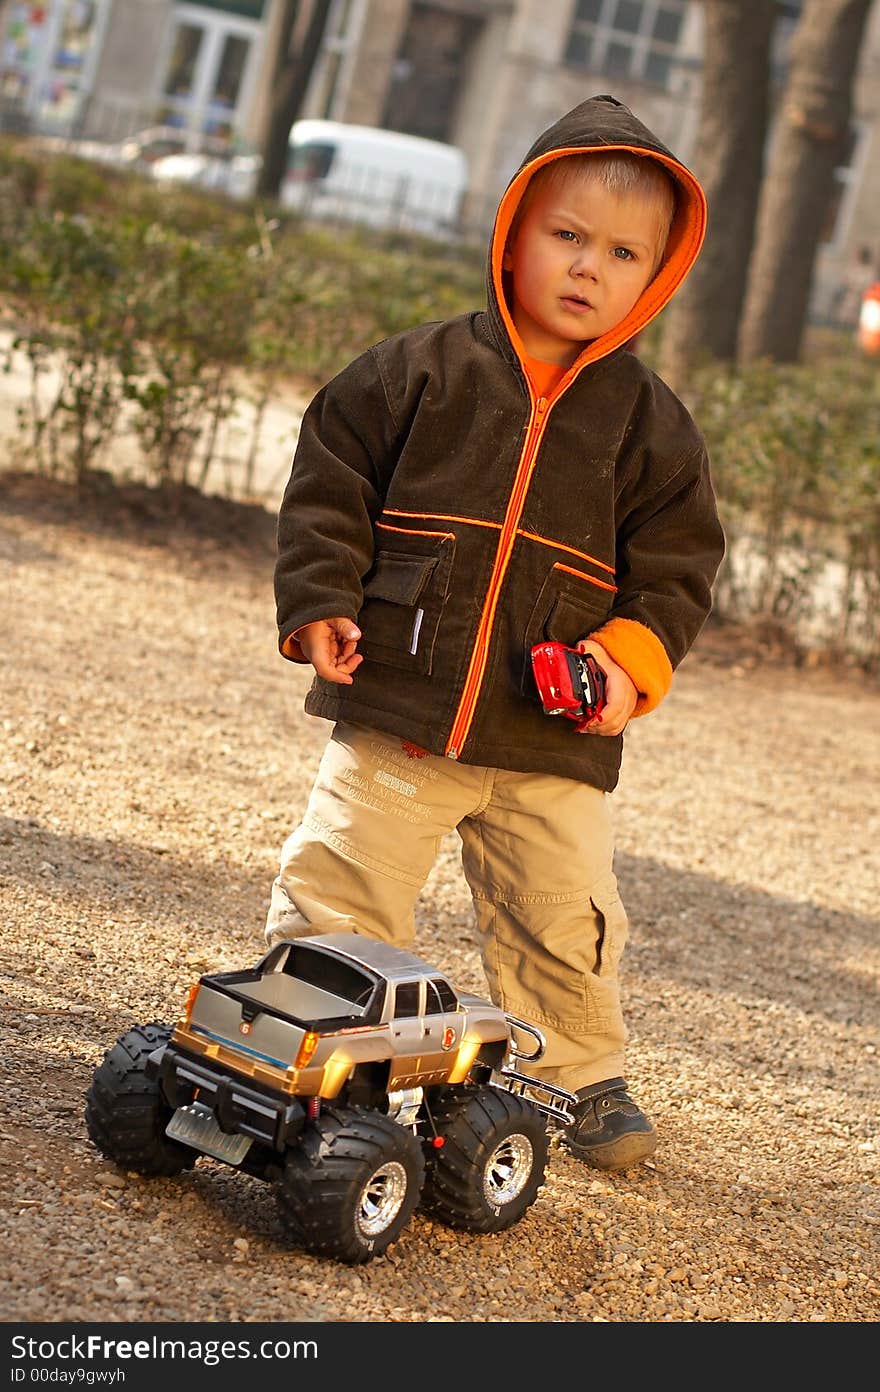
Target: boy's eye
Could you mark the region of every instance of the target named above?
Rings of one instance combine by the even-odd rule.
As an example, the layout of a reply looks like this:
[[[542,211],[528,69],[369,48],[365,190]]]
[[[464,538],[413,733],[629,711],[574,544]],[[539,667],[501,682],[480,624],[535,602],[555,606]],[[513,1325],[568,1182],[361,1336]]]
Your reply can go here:
[[[557,232],[557,236],[561,239],[568,242],[573,242],[577,241],[577,235],[572,231],[568,229],[559,229]]]
[[[614,250],[614,256],[619,259],[627,261],[635,260],[634,254],[627,248],[618,246]]]

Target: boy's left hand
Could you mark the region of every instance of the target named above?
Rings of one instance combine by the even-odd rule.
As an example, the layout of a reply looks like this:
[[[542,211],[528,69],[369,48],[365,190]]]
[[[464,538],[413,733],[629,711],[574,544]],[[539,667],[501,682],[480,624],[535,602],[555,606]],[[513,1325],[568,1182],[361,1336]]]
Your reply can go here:
[[[608,736],[614,736],[622,733],[633,713],[638,699],[638,689],[624,669],[614,662],[604,648],[598,642],[587,639],[579,641],[576,645],[578,651],[592,654],[605,673],[606,679],[605,705],[600,713],[580,733],[590,733]]]

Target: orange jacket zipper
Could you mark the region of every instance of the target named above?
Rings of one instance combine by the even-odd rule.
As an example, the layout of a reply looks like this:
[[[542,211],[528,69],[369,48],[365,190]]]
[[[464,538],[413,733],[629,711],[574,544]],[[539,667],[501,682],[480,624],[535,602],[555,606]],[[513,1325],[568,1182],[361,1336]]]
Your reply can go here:
[[[520,461],[501,531],[495,560],[460,702],[453,723],[445,751],[446,758],[457,759],[468,735],[484,675],[499,592],[507,569],[538,449],[546,423],[548,399],[542,396],[535,402],[526,441]]]

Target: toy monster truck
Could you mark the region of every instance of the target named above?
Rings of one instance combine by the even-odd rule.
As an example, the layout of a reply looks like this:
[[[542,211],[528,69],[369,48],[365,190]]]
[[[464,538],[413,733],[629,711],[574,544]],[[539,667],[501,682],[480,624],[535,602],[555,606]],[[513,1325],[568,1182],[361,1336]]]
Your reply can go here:
[[[380,1254],[396,1239],[418,1205],[451,1226],[479,1233],[495,1233],[515,1224],[534,1201],[544,1177],[548,1148],[547,1124],[568,1122],[572,1094],[517,1071],[515,1061],[539,1059],[545,1043],[539,1031],[478,996],[456,991],[445,976],[412,953],[345,931],[278,943],[250,970],[204,975],[190,991],[183,1017],[174,1027],[156,1023],[130,1028],[106,1053],[88,1088],[85,1117],[90,1138],[107,1159],[145,1175],[173,1176],[207,1155],[274,1184],[286,1230],[297,1245],[317,1255],[357,1264]],[[517,1040],[524,1034],[537,1047],[525,1053]]]

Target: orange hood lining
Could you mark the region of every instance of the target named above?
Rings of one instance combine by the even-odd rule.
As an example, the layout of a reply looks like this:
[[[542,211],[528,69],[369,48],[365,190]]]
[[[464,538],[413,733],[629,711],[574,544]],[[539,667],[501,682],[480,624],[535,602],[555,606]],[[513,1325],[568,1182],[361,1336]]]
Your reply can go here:
[[[683,187],[686,197],[678,200],[661,267],[624,320],[614,328],[590,343],[568,370],[556,389],[561,390],[583,366],[605,356],[643,330],[666,305],[685,278],[699,253],[706,233],[707,211],[705,195],[695,176],[675,159],[639,146],[602,144],[598,146],[579,146],[556,149],[530,162],[513,179],[501,201],[496,217],[492,246],[492,271],[493,285],[501,316],[521,363],[528,355],[513,322],[502,284],[502,262],[510,226],[527,184],[540,167],[564,156],[590,153],[607,154],[622,151],[657,160],[669,169],[677,185]]]

